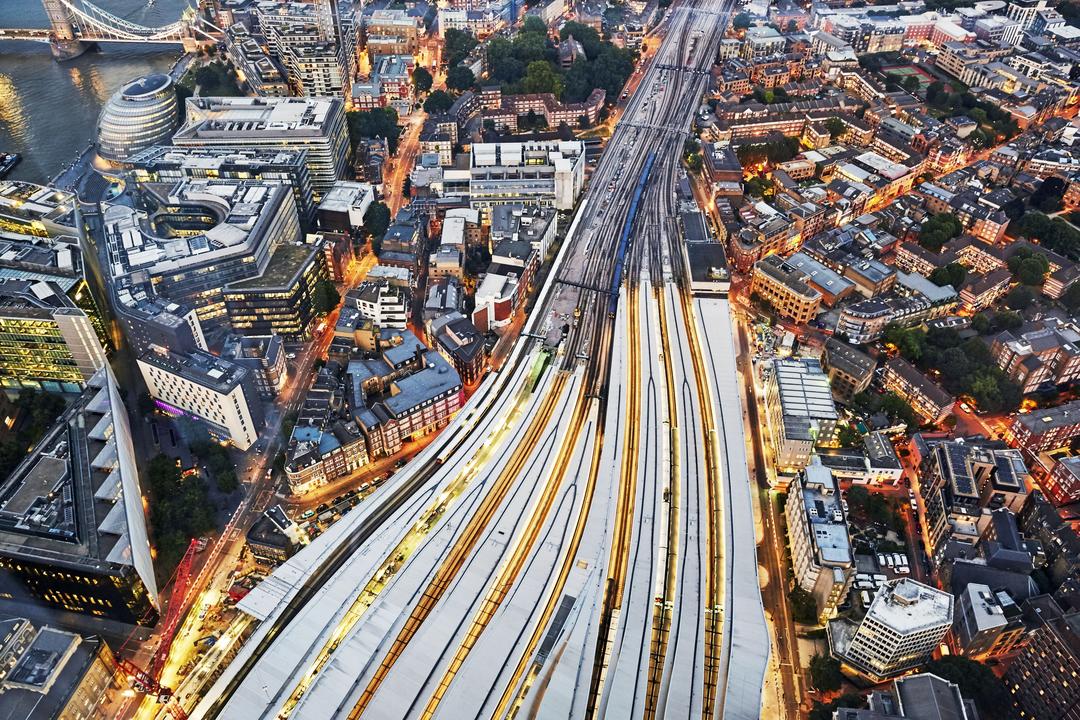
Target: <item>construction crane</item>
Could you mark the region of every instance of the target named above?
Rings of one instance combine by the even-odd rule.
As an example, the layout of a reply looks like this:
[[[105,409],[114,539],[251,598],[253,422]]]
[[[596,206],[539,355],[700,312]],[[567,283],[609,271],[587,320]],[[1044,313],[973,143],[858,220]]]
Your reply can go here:
[[[144,669],[129,659],[124,658],[118,659],[118,665],[128,678],[133,689],[146,694],[155,696],[158,702],[167,705],[166,709],[175,720],[187,720],[188,716],[179,703],[173,700],[172,690],[160,684],[161,675],[178,628],[186,612],[186,600],[192,578],[192,569],[195,556],[199,550],[198,539],[192,539],[172,578],[172,588],[167,604],[158,645],[148,667]],[[134,638],[134,634],[124,644],[124,648]]]

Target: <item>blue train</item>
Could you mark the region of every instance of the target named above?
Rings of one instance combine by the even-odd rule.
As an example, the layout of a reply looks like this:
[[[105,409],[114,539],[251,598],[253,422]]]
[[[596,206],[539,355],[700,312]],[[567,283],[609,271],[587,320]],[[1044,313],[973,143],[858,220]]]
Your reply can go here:
[[[642,171],[635,188],[628,213],[617,249],[615,265],[610,288],[609,309],[609,316],[614,317],[616,312],[619,290],[621,283],[626,253],[628,249],[631,234],[638,209],[639,203],[643,195],[655,157],[655,152],[651,152],[647,157]]]

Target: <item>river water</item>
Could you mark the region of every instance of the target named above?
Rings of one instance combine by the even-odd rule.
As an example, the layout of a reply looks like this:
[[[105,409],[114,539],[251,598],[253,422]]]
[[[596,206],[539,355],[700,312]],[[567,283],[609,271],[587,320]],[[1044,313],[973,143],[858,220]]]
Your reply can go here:
[[[0,152],[18,152],[24,159],[8,177],[45,183],[77,156],[94,136],[97,117],[103,104],[115,90],[136,76],[154,71],[167,71],[181,54],[179,45],[139,46],[113,43],[101,45],[101,51],[91,51],[70,62],[58,63],[53,60],[48,46],[40,43],[2,41],[0,45]],[[178,19],[187,2],[183,0],[157,0],[149,7],[146,0],[93,0],[97,6],[129,21],[148,26],[165,25]],[[0,27],[15,28],[47,27],[48,22],[39,0],[0,0]]]

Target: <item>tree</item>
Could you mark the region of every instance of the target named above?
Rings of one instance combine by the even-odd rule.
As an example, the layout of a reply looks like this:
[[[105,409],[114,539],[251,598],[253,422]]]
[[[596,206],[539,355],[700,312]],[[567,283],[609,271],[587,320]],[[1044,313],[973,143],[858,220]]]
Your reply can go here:
[[[961,263],[953,262],[945,266],[935,268],[931,273],[928,279],[935,284],[939,286],[944,286],[948,285],[952,286],[954,290],[959,290],[966,277],[967,270]]]
[[[447,29],[444,35],[444,53],[443,58],[447,66],[452,69],[462,63],[478,44],[476,38],[468,32],[456,29]]]
[[[959,686],[961,695],[974,701],[981,717],[991,720],[999,720],[1010,717],[1013,706],[1010,695],[1003,681],[997,677],[991,669],[985,665],[962,656],[948,655],[928,663],[924,668],[924,672],[931,673]]]
[[[1034,301],[1035,295],[1033,291],[1025,285],[1019,285],[1008,292],[1004,299],[1006,306],[1013,310],[1022,310],[1028,307]]]
[[[786,28],[786,33],[796,33],[799,29],[797,21],[793,19],[788,21]]]
[[[541,18],[535,15],[527,15],[523,23],[521,34],[539,34],[546,37],[548,30],[547,26]]]
[[[140,476],[149,497],[150,523],[154,531],[154,544],[157,551],[157,560],[155,566],[159,576],[167,577],[183,555],[191,539],[207,532],[214,527],[214,507],[208,496],[206,483],[199,474],[183,477],[175,460],[162,454],[158,454],[148,462]]]
[[[752,18],[748,13],[742,12],[737,14],[733,20],[732,25],[735,30],[746,30],[752,25]]]
[[[423,105],[424,110],[428,113],[435,115],[445,113],[452,107],[454,100],[448,93],[442,90],[435,90],[429,94]]]
[[[939,252],[946,242],[961,234],[963,227],[958,218],[950,213],[937,213],[921,226],[918,240],[919,244],[932,252]]]
[[[427,92],[431,89],[433,82],[433,78],[430,72],[422,66],[417,66],[412,73],[412,83],[417,94],[422,94]]]
[[[696,153],[689,156],[686,160],[686,165],[689,171],[696,174],[701,172],[703,165],[703,159],[701,153]]]
[[[796,584],[788,594],[792,610],[792,616],[795,622],[807,625],[812,625],[817,624],[818,620],[817,606],[814,597],[800,586]]]
[[[391,154],[395,153],[400,132],[397,112],[392,108],[379,108],[368,111],[354,111],[346,113],[347,127],[350,140],[354,151],[362,139],[384,138],[387,143],[387,148]]]
[[[933,102],[935,98],[936,98],[943,93],[945,88],[944,84],[940,81],[935,80],[928,85],[926,92],[926,98],[927,102]]]
[[[840,425],[838,432],[838,442],[841,447],[856,447],[862,443],[862,434],[855,428],[849,425]]]
[[[817,690],[823,692],[833,692],[840,689],[843,679],[839,661],[828,655],[815,654],[811,659],[809,665],[812,683]]]
[[[319,281],[314,287],[312,293],[312,307],[315,312],[320,315],[326,315],[337,307],[340,302],[341,298],[337,289],[331,281],[325,279]]]
[[[525,76],[522,81],[522,88],[525,93],[553,93],[558,99],[563,94],[563,82],[561,77],[555,70],[551,64],[543,60],[538,60],[528,64]]]
[[[390,225],[391,217],[390,210],[382,201],[372,203],[365,212],[362,231],[365,236],[371,239],[373,251],[378,256],[382,238]]]
[[[825,121],[825,126],[830,134],[831,138],[835,140],[846,132],[847,128],[846,124],[839,118],[834,116],[829,118]]]
[[[602,45],[602,40],[599,34],[594,28],[575,21],[569,21],[564,24],[560,31],[559,36],[561,40],[565,40],[571,36],[583,46],[587,59],[594,60],[599,55]]]
[[[1036,252],[1029,248],[1021,247],[1009,256],[1007,263],[1008,268],[1018,282],[1030,286],[1040,286],[1044,283],[1046,275],[1049,271],[1049,264],[1044,254]]]
[[[446,84],[448,88],[461,92],[467,90],[473,86],[476,81],[473,72],[467,67],[458,65],[450,69],[447,74]]]
[[[917,76],[910,75],[903,80],[902,85],[905,91],[913,94],[917,92],[921,84]]]

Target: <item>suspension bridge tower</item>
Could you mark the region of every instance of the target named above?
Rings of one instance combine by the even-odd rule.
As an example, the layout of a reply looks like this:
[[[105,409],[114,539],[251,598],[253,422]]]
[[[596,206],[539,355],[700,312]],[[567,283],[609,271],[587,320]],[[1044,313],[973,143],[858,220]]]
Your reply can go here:
[[[51,26],[51,45],[54,57],[58,60],[70,60],[84,53],[90,46],[86,43],[82,42],[76,38],[75,29],[69,12],[61,0],[42,0],[43,5]]]

